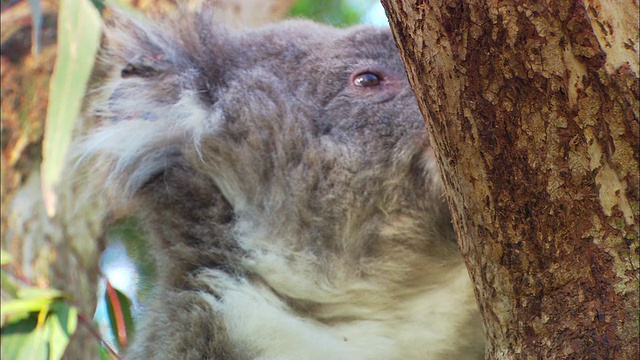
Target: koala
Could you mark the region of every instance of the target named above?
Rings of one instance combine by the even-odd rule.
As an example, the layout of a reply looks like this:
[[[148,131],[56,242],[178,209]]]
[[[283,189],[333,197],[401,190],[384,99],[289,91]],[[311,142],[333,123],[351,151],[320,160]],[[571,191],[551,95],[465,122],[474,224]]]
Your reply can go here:
[[[126,359],[342,360],[481,359],[484,353],[482,327],[470,280],[458,248],[434,155],[423,120],[390,31],[369,26],[340,29],[303,20],[291,20],[254,29],[227,29],[217,20],[212,9],[145,20],[119,14],[109,21],[99,61],[105,70],[99,86],[89,93],[86,117],[96,124],[75,146],[97,196],[105,197],[113,209],[125,209],[141,218],[159,268],[155,292],[139,322],[135,340],[125,354]]]

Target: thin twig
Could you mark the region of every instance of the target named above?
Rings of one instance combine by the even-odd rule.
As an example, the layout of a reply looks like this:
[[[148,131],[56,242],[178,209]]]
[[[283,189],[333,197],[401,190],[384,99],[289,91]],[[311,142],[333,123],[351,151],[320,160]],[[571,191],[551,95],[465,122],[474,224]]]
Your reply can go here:
[[[99,333],[94,327],[91,321],[88,320],[86,316],[82,314],[78,314],[79,323],[85,327],[105,348],[109,353],[112,358],[116,360],[123,360],[118,354],[102,337]]]

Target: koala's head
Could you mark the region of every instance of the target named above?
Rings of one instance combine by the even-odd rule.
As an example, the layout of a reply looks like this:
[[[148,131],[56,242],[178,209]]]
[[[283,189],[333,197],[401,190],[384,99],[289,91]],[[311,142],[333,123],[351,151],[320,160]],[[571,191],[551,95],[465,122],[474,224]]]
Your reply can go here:
[[[330,280],[370,276],[397,287],[440,278],[450,264],[460,262],[438,174],[426,130],[390,31],[367,26],[337,29],[305,21],[290,21],[253,30],[230,32],[219,26],[205,13],[152,24],[120,19],[108,31],[102,62],[109,70],[103,85],[93,94],[89,114],[101,124],[82,141],[83,157],[92,159],[92,177],[102,184],[115,205],[131,205],[145,220],[161,256],[167,259],[170,282],[199,267],[229,268],[269,278],[269,272],[280,265]]]

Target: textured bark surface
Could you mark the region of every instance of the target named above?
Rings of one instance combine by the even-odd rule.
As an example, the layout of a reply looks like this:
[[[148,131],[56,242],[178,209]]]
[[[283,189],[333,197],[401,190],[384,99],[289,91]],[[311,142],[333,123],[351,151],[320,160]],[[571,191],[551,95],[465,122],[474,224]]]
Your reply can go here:
[[[104,246],[108,212],[101,199],[85,198],[82,184],[63,181],[56,190],[59,199],[55,217],[49,218],[45,211],[40,182],[40,165],[42,158],[42,142],[50,78],[56,56],[56,22],[57,10],[55,2],[43,0],[44,21],[41,53],[31,54],[31,10],[26,1],[2,8],[2,152],[0,194],[2,207],[1,238],[2,248],[8,250],[16,260],[15,271],[34,284],[56,288],[70,294],[80,313],[91,319],[96,305],[99,256]],[[293,1],[289,0],[252,1],[246,0],[218,0],[222,15],[233,24],[257,25],[269,21],[274,21],[285,15]],[[80,325],[65,354],[65,359],[77,360],[98,359],[98,342],[84,326]],[[144,10],[169,11],[180,1],[170,0],[129,0],[132,5]],[[192,5],[202,0],[188,0]],[[82,127],[91,124],[77,124]]]
[[[383,2],[434,143],[461,247],[474,283],[486,327],[487,359],[638,359],[638,94],[638,1],[545,1],[532,3],[517,1],[387,1]]]

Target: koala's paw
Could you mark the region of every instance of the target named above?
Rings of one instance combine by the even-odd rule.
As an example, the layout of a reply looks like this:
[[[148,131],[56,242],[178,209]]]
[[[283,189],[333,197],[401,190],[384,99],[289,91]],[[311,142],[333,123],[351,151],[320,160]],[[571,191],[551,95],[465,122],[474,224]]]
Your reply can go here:
[[[206,270],[198,276],[203,296],[223,319],[230,341],[248,357],[263,360],[289,360],[305,358],[310,360],[329,359],[344,360],[342,359],[357,360],[367,358],[361,356],[345,342],[342,335],[334,332],[322,324],[300,317],[287,306],[286,302],[273,292],[271,288],[262,282],[234,276],[218,270]]]
[[[239,278],[221,270],[206,269],[197,274],[191,281],[202,293],[202,295],[215,299],[216,307],[222,304],[227,294],[238,291],[241,287],[246,286],[246,280]]]

